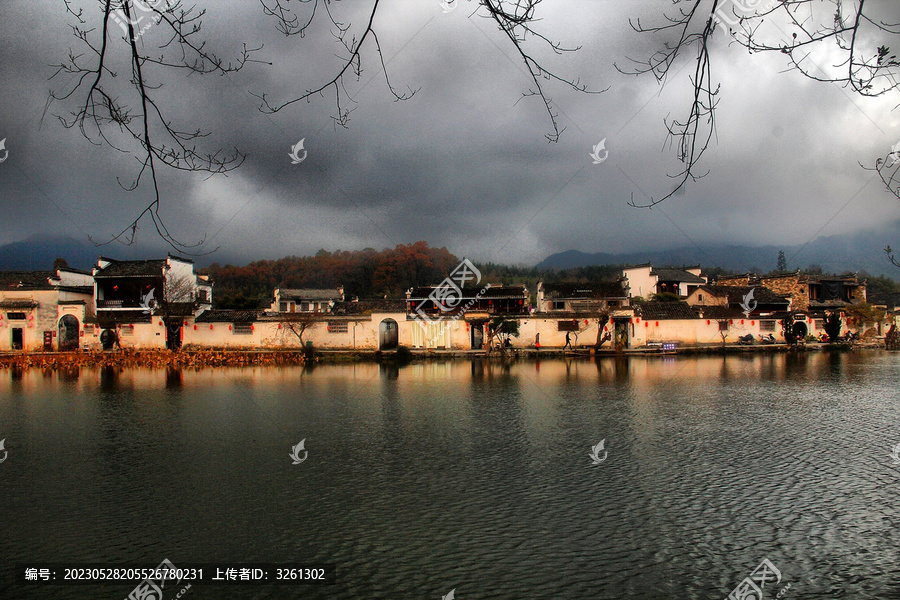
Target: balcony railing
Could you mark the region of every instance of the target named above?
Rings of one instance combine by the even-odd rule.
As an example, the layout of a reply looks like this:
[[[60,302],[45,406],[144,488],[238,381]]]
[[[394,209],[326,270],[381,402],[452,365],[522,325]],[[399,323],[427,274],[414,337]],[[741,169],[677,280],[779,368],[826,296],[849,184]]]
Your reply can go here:
[[[144,308],[141,304],[139,300],[115,299],[109,299],[97,300],[97,309],[135,309]]]

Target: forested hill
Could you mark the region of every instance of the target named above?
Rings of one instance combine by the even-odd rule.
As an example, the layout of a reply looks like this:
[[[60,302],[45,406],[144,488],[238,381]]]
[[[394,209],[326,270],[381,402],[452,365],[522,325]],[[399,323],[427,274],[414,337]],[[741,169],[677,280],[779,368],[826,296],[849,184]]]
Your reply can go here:
[[[408,288],[440,283],[461,261],[445,248],[430,248],[426,242],[419,242],[379,251],[369,248],[358,251],[319,251],[315,256],[301,257],[292,256],[274,260],[255,261],[245,266],[220,265],[216,262],[201,271],[213,277],[215,306],[225,308],[263,308],[270,305],[275,287],[292,288],[334,288],[343,285],[346,298],[400,297]]]
[[[330,252],[321,249],[315,256],[303,257],[292,256],[276,260],[259,260],[243,266],[213,264],[200,272],[210,275],[214,282],[213,300],[216,307],[242,309],[265,308],[271,304],[274,288],[335,288],[343,284],[346,298],[403,297],[408,288],[438,284],[454,270],[463,258],[452,254],[445,248],[433,248],[421,241],[408,245],[399,245],[392,249]],[[484,282],[496,285],[525,284],[533,294],[539,280],[601,280],[614,279],[618,273],[615,266],[587,267],[569,270],[546,270],[476,262]]]

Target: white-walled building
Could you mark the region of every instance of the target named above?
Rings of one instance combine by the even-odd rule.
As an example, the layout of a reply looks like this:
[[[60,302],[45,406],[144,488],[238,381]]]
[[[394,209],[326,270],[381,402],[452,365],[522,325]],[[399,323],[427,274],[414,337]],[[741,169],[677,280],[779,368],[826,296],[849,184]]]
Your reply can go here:
[[[701,275],[701,269],[699,265],[694,267],[686,267],[681,269],[669,268],[655,268],[648,263],[623,269],[622,273],[629,290],[630,297],[649,299],[655,294],[662,293],[671,293],[684,297],[688,296],[699,286],[707,283],[707,279]]]
[[[94,334],[94,318],[93,281],[89,273],[67,268],[61,268],[54,271],[23,272],[19,271],[0,272],[0,351],[25,350],[30,351],[74,349],[79,347]]]

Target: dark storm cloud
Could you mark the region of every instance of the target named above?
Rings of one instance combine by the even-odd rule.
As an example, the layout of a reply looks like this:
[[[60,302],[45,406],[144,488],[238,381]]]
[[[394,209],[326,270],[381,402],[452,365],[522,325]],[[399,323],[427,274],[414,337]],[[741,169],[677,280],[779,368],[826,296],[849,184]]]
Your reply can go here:
[[[615,252],[709,243],[794,243],[816,235],[858,230],[900,217],[900,210],[857,164],[884,154],[900,137],[900,119],[888,99],[857,99],[836,86],[820,85],[784,71],[779,56],[749,56],[718,38],[713,76],[723,84],[716,136],[704,160],[710,174],[654,211],[630,209],[628,199],[642,201],[668,193],[680,165],[667,145],[664,118],[682,118],[688,106],[690,64],[680,64],[662,87],[651,78],[622,76],[613,66],[649,56],[663,40],[633,33],[627,18],[658,18],[671,2],[543,2],[540,29],[552,38],[583,49],[559,57],[531,41],[529,47],[562,75],[577,78],[604,94],[586,95],[547,83],[564,132],[556,145],[545,142],[551,124],[538,98],[521,98],[531,84],[514,50],[490,22],[471,13],[471,4],[443,14],[439,1],[385,2],[376,24],[390,79],[398,91],[419,90],[411,99],[396,103],[388,91],[372,45],[364,47],[362,77],[347,79],[345,106],[354,108],[348,130],[334,125],[333,89],[271,115],[260,112],[252,91],[279,103],[325,83],[334,75],[340,51],[323,20],[304,38],[279,36],[254,1],[209,3],[204,29],[211,47],[225,58],[233,57],[243,43],[265,46],[256,56],[272,65],[251,64],[229,77],[167,74],[157,94],[176,125],[212,132],[202,146],[246,153],[245,165],[225,178],[160,170],[164,215],[182,240],[207,236],[225,260],[245,260],[330,249],[377,248],[424,239],[459,254],[487,260],[530,263],[564,249]],[[131,182],[137,167],[133,157],[90,144],[76,131],[62,128],[51,114],[42,119],[48,88],[60,89],[62,81],[46,80],[71,46],[79,52],[60,0],[6,2],[0,27],[5,57],[0,66],[4,105],[0,115],[0,138],[7,137],[12,158],[0,166],[0,200],[6,213],[3,242],[40,232],[103,236],[123,228],[151,198],[147,187],[125,193],[115,181]],[[369,2],[335,4],[344,20],[361,26]],[[603,164],[593,165],[588,152],[603,138],[610,155]],[[300,165],[292,165],[288,152],[302,138],[309,155]],[[140,232],[141,244],[162,248],[145,225]],[[50,113],[73,108],[71,104],[55,104]]]

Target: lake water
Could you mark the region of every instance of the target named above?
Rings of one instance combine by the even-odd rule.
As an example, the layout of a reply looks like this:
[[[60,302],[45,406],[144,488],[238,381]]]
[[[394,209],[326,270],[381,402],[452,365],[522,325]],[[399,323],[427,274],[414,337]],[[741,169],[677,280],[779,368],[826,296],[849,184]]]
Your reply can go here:
[[[781,574],[764,588],[765,598],[803,598],[900,598],[900,468],[890,453],[900,441],[900,355],[876,351],[712,357],[660,357],[511,363],[464,361],[415,363],[399,368],[367,363],[299,368],[210,369],[197,371],[83,370],[79,373],[0,371],[0,434],[9,455],[0,468],[0,598],[124,599],[135,585],[26,587],[12,583],[13,565],[30,561],[156,565],[166,557],[175,565],[221,561],[337,565],[335,585],[191,586],[183,599],[376,598],[438,600],[455,589],[455,599],[724,598],[766,558]],[[307,460],[293,465],[291,450],[304,439]],[[588,452],[603,439],[606,446],[595,466]]]

